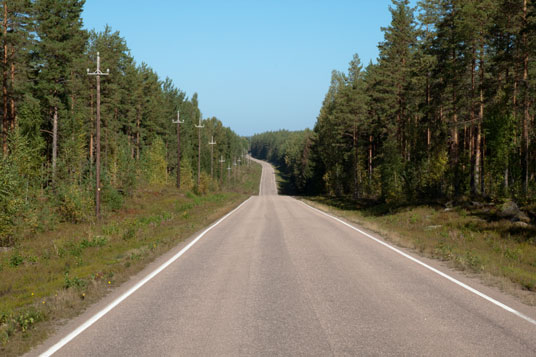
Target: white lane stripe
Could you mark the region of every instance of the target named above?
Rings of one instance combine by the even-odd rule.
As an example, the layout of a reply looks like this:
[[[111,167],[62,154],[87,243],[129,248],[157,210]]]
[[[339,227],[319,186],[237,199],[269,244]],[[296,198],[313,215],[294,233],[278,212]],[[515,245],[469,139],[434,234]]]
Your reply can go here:
[[[312,209],[326,216],[331,218],[344,225],[362,234],[380,244],[433,272],[447,279],[463,288],[511,313],[525,320],[534,325],[536,325],[536,320],[496,300],[481,292],[458,280],[438,270],[415,258],[392,246],[369,234],[338,218],[324,212],[303,202],[304,201],[297,201]]]
[[[191,242],[179,252],[151,273],[106,307],[93,316],[80,326],[46,351],[39,356],[47,357],[50,356],[56,352],[101,318],[149,281],[175,261],[180,257],[202,238],[207,233],[239,209],[253,197],[250,197],[245,201],[205,230]]]

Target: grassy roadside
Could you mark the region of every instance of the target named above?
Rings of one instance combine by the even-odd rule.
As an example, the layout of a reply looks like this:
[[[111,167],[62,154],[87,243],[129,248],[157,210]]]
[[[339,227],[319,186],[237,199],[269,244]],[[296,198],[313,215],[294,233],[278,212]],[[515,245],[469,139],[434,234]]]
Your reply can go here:
[[[92,303],[103,297],[115,286],[119,285],[163,253],[228,212],[251,195],[257,194],[261,171],[260,165],[252,164],[250,168],[242,167],[240,175],[221,191],[198,196],[190,192],[180,192],[172,187],[168,187],[139,190],[126,202],[123,209],[108,218],[99,225],[91,224],[60,224],[55,230],[24,239],[13,249],[0,251],[0,355],[20,355],[47,337],[59,323],[79,314]]]
[[[447,209],[443,207],[423,206],[402,207],[391,211],[381,210],[378,206],[358,209],[349,203],[321,197],[300,198],[315,207],[356,223],[369,230],[379,233],[387,240],[399,246],[412,249],[424,256],[445,261],[452,267],[473,274],[477,274],[486,284],[496,286],[504,291],[517,297],[526,304],[536,305],[536,228],[532,226],[522,228],[507,220],[492,220],[481,211],[461,208]]]

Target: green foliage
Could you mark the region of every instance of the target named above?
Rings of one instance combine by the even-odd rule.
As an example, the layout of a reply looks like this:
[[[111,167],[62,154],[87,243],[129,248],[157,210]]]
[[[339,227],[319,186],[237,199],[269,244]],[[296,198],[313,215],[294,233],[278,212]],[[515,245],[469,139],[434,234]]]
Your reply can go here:
[[[108,68],[111,74],[101,80],[101,202],[104,215],[121,208],[125,198],[130,195],[139,183],[159,186],[170,184],[168,175],[176,169],[177,156],[175,126],[171,121],[179,109],[185,122],[181,127],[182,181],[187,191],[193,189],[192,167],[197,166],[197,131],[193,125],[203,118],[199,109],[199,96],[195,92],[190,99],[168,78],[163,81],[147,63],[136,64],[124,39],[107,25],[101,32],[84,30],[81,17],[84,1],[39,0],[35,1],[15,0],[0,4],[0,8],[7,6],[8,37],[1,39],[10,57],[1,60],[7,73],[0,94],[8,108],[2,116],[0,143],[10,143],[0,148],[0,246],[13,245],[22,236],[35,231],[52,229],[58,221],[81,222],[94,219],[96,159],[96,88],[95,77],[87,76],[86,67],[93,70],[99,51],[102,69]],[[207,142],[213,136],[217,143],[214,158],[225,157],[229,163],[244,154],[248,143],[214,117],[204,120],[205,129],[201,131],[201,172],[209,173],[211,165]],[[208,181],[208,190],[217,190],[217,182]]]
[[[124,198],[120,191],[116,189],[109,185],[103,185],[101,192],[101,201],[106,207],[112,211],[117,211],[123,206]]]
[[[92,192],[81,186],[75,185],[67,185],[65,186],[60,186],[57,191],[58,207],[58,211],[63,220],[66,221],[75,223],[84,222],[93,216],[94,208],[94,201]]]
[[[89,240],[87,239],[83,239],[80,243],[80,247],[84,249],[84,248],[97,247],[101,247],[105,246],[108,242],[108,238],[100,236],[96,236]]]
[[[196,193],[199,195],[204,195],[213,190],[214,189],[213,185],[212,180],[209,174],[202,172],[200,178],[200,182],[199,186],[195,188]]]
[[[4,156],[0,154],[0,245],[7,244],[9,245],[14,243],[14,236],[18,224],[24,224],[35,225],[34,218],[34,212],[30,202],[32,192],[29,191],[37,179],[36,175],[38,162],[35,156],[35,151],[30,148],[26,139],[18,129],[13,131],[9,137],[9,149],[10,155]]]
[[[67,271],[64,275],[64,283],[63,287],[66,289],[72,288],[81,289],[85,288],[87,285],[87,281],[83,279],[81,279],[75,276],[74,277],[70,277],[69,273]]]
[[[402,195],[403,189],[403,172],[402,157],[401,159],[399,148],[394,140],[387,140],[383,148],[382,159],[382,164],[380,168],[381,175],[382,191],[382,196],[386,202],[390,203],[393,202],[397,202],[404,198]],[[408,178],[409,182],[412,179]]]
[[[192,167],[189,160],[188,159],[185,159],[181,160],[181,189],[182,189],[186,191],[191,191],[194,187],[194,179],[192,171]]]
[[[382,200],[394,204],[422,200],[451,200],[471,196],[471,200],[512,198],[522,202],[534,202],[536,164],[531,158],[536,156],[535,126],[531,120],[535,113],[533,97],[536,92],[536,68],[530,60],[536,53],[536,4],[528,1],[526,11],[521,2],[491,0],[467,1],[423,0],[413,9],[408,0],[393,0],[389,9],[392,17],[389,25],[382,29],[385,38],[379,44],[379,59],[363,69],[357,54],[353,56],[347,72],[332,71],[331,82],[321,107],[312,135],[306,145],[292,133],[283,131],[258,134],[251,138],[251,151],[255,157],[270,161],[279,167],[285,185],[293,187],[292,191],[309,194],[322,193],[343,198]]]
[[[442,187],[444,184],[445,175],[448,171],[448,155],[444,150],[435,155],[435,157],[426,160],[422,163],[419,176],[421,181],[419,187],[421,191],[421,196],[426,197],[426,196],[439,197],[444,193]]]
[[[146,180],[149,184],[156,185],[163,185],[167,183],[168,177],[167,170],[166,151],[163,140],[158,136],[153,142],[149,149],[144,153],[142,168]]]
[[[24,263],[24,258],[17,252],[16,252],[10,257],[9,262],[10,266],[12,267],[16,267]]]
[[[0,342],[2,345],[6,345],[9,339],[16,331],[25,332],[32,328],[35,324],[45,319],[44,313],[34,308],[32,308],[16,314],[4,312],[0,313]]]
[[[314,171],[314,166],[312,158],[313,134],[310,130],[291,132],[283,130],[276,132],[270,132],[254,135],[250,140],[251,153],[255,157],[269,161],[277,165],[281,173],[286,176],[287,182],[287,187],[282,188],[287,192],[298,193],[304,193],[311,188]]]

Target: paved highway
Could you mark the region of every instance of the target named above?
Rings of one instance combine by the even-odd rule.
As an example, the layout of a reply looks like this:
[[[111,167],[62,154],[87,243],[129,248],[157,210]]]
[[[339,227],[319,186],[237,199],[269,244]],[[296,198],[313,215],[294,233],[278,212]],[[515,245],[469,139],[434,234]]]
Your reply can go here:
[[[232,214],[207,233],[170,265],[70,341],[64,340],[55,355],[60,356],[251,356],[410,355],[467,355],[536,356],[536,326],[530,319],[536,319],[536,309],[524,305],[492,288],[483,286],[477,281],[445,268],[442,263],[416,258],[520,312],[521,317],[492,302],[344,224],[317,211],[290,197],[278,196],[272,167],[264,163],[260,195],[252,198]],[[123,294],[137,282],[133,281],[71,323],[31,354],[44,353],[72,330]],[[183,247],[161,259],[161,263]]]

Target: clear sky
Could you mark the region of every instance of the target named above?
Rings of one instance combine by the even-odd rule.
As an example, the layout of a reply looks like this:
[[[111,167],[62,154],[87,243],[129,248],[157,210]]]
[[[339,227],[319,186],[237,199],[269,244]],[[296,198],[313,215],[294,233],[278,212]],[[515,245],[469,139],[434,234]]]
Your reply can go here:
[[[178,88],[186,92],[188,98],[197,91],[203,117],[216,117],[240,135],[250,135],[261,132],[280,129],[299,130],[313,127],[330,82],[330,76],[333,69],[345,71],[354,53],[358,53],[365,65],[378,56],[377,44],[384,38],[380,28],[390,23],[389,0],[194,0],[184,1],[162,0],[87,0],[83,15],[85,28],[102,31],[107,23],[125,39],[137,63],[145,62],[157,72],[161,78],[170,77]]]

